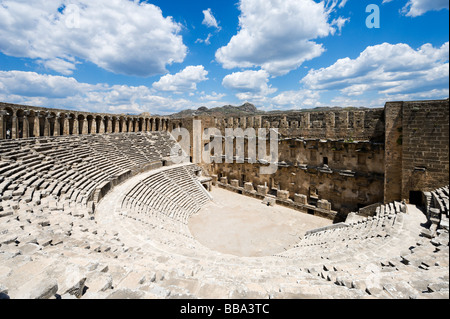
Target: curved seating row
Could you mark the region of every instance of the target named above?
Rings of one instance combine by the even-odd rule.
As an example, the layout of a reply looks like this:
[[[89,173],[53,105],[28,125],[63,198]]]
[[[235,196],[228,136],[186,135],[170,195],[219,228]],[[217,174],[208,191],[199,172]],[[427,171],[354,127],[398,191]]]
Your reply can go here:
[[[174,142],[166,133],[126,133],[4,141],[0,141],[0,294],[16,298],[165,298],[169,297],[212,298],[448,298],[448,232],[443,226],[428,237],[422,234],[428,217],[414,206],[394,202],[379,207],[375,215],[307,233],[294,247],[287,247],[285,252],[277,255],[252,258],[221,254],[205,247],[190,236],[188,219],[210,200],[195,176],[196,166],[191,164],[176,165],[155,170],[118,197],[121,204],[115,207],[120,213],[110,212],[104,220],[94,215],[89,200],[97,186],[126,170],[138,170],[152,160],[161,160],[169,154]],[[429,206],[445,213],[447,189],[433,191],[436,203]]]

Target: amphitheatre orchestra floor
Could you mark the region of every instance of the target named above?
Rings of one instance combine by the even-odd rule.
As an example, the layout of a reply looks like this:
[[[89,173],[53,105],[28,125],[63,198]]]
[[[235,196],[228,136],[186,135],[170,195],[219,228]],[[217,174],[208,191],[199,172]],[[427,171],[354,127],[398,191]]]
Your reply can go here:
[[[257,257],[270,255],[284,251],[284,247],[297,243],[299,238],[303,236],[306,231],[333,224],[331,220],[303,213],[278,205],[272,207],[264,205],[261,200],[234,193],[214,186],[211,193],[213,200],[207,204],[195,215],[190,218],[189,227],[191,233],[200,243],[209,248],[224,253],[238,256]]]

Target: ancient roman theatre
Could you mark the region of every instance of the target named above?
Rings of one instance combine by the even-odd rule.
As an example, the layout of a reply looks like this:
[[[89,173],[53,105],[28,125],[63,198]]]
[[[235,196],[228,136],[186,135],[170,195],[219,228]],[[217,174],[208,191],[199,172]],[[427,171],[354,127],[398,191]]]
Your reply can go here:
[[[449,298],[449,104],[447,100],[387,102],[384,108],[278,113],[238,117],[164,117],[150,115],[100,114],[0,103],[0,298],[102,299],[119,298],[381,298]],[[195,120],[204,129],[213,127],[226,138],[226,129],[277,129],[277,162],[252,161],[246,150],[242,159],[235,155],[231,162],[203,161],[196,151],[195,142],[204,150],[210,139],[195,140]],[[173,133],[179,128],[185,128],[190,134],[192,147],[185,152],[187,161],[176,163],[172,156],[180,141]],[[270,164],[276,167],[274,174],[262,174],[260,169]],[[242,139],[246,149],[251,139],[247,136],[235,136],[234,140]],[[273,142],[267,135],[267,145]]]

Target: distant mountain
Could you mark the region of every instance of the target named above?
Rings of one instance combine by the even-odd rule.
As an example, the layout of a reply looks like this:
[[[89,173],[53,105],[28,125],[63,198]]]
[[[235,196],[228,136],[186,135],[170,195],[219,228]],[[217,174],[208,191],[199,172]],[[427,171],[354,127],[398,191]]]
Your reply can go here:
[[[170,117],[175,118],[206,115],[209,116],[230,116],[228,117],[237,116],[245,116],[261,114],[261,115],[266,113],[263,111],[259,111],[253,104],[249,103],[244,103],[243,105],[239,106],[226,105],[221,107],[217,107],[209,109],[207,107],[203,106],[195,110],[190,109],[186,110],[170,115]]]
[[[304,112],[317,112],[334,111],[336,112],[341,111],[362,110],[369,109],[365,107],[318,107],[310,109],[290,110],[281,110],[267,111],[269,112],[258,110],[252,103],[244,103],[243,105],[239,106],[226,105],[221,107],[217,107],[209,109],[207,107],[203,106],[195,110],[191,109],[185,110],[171,115],[168,117],[175,118],[179,118],[196,116],[235,117],[246,116],[265,115],[286,114],[286,115]]]

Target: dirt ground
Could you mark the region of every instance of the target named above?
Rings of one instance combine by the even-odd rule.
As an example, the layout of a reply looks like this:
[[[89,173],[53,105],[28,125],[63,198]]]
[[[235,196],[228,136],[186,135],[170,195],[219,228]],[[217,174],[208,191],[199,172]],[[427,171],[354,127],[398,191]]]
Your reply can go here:
[[[214,186],[211,193],[214,199],[189,220],[189,228],[191,233],[199,242],[211,249],[224,253],[239,256],[256,257],[269,255],[281,252],[290,245],[295,244],[306,231],[332,224],[331,220],[310,215],[281,206],[276,205],[272,207],[264,205],[261,200],[234,193]]]

